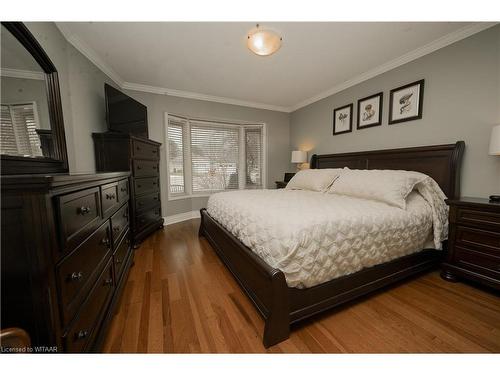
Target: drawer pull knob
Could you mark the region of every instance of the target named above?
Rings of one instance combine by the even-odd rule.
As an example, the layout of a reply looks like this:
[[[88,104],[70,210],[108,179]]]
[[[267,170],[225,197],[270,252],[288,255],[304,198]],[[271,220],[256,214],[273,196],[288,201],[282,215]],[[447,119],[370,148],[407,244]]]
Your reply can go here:
[[[77,339],[83,339],[87,337],[88,335],[88,331],[86,330],[80,330],[77,334]]]
[[[157,170],[155,169],[158,167],[154,166],[152,168],[153,170]]]
[[[138,150],[142,149],[138,146],[135,148]]]
[[[126,244],[130,244],[130,239],[126,238],[128,239],[125,240]]]
[[[152,153],[155,154],[158,152],[156,150],[152,150]]]
[[[123,214],[124,219],[125,218],[128,218],[128,211],[125,211]]]
[[[118,226],[114,227],[113,226],[113,231],[116,232],[120,231],[120,227]]]
[[[118,258],[116,258],[115,263],[117,264],[121,264],[122,262],[122,260]]]
[[[88,206],[83,206],[79,208],[78,211],[79,214],[83,215],[87,214],[91,212],[91,208]]]
[[[154,185],[156,185],[156,182],[151,183]]]
[[[101,240],[101,244],[108,246],[110,245],[110,241],[108,237],[105,237]]]
[[[140,165],[136,167],[138,168],[136,169],[141,170],[142,169]]]
[[[70,280],[73,281],[80,281],[82,279],[83,275],[84,274],[80,271],[81,272],[73,272],[70,276]]]
[[[143,186],[139,184],[138,183],[137,187],[140,188]]]
[[[113,279],[111,278],[107,279],[106,279],[104,283],[106,286],[114,284],[113,283]]]
[[[115,199],[115,194],[106,194],[106,199],[110,200],[111,199]]]

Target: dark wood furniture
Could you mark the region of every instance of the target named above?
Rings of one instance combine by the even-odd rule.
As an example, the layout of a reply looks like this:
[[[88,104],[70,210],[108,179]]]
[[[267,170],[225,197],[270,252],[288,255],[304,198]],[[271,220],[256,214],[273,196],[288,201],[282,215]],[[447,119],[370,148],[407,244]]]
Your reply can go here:
[[[276,187],[277,189],[281,189],[286,187],[288,183],[289,182],[281,181],[275,181]]]
[[[500,290],[500,203],[491,202],[485,198],[464,198],[446,200],[450,207],[449,222],[449,244],[446,260],[443,264],[441,276],[447,281],[457,281],[461,278],[472,280]]]
[[[93,133],[96,161],[96,169],[101,172],[112,171],[131,171],[131,228],[133,241],[136,246],[153,232],[158,229],[163,227],[163,221],[161,205],[159,163],[160,148],[161,144],[151,140],[136,137],[128,134],[113,132]]]
[[[89,175],[31,175],[1,176],[1,215],[2,227],[1,249],[1,328],[16,327],[23,329],[30,335],[33,347],[56,347],[59,352],[81,352],[98,351],[127,277],[133,258],[129,233],[129,172],[119,172]]]
[[[205,237],[225,264],[264,318],[265,322],[263,341],[265,348],[289,338],[290,325],[346,302],[418,273],[438,266],[442,257],[442,252],[434,249],[425,249],[420,252],[413,254],[345,276],[327,282],[307,289],[291,288],[287,286],[284,274],[281,270],[272,268],[209,215],[206,210],[202,208],[199,235]],[[323,155],[313,155],[311,162],[312,168],[332,168],[347,167],[361,169],[398,169],[418,171],[426,174],[434,178],[448,197],[455,198],[460,194],[460,174],[461,158],[465,145],[461,140],[455,144],[339,154]]]
[[[47,91],[47,99],[52,137],[52,148],[49,157],[28,157],[13,155],[1,155],[1,175],[21,174],[58,173],[68,173],[68,164],[62,108],[57,70],[48,56],[38,42],[27,28],[22,22],[0,22],[26,49],[33,57],[45,73],[45,79]]]

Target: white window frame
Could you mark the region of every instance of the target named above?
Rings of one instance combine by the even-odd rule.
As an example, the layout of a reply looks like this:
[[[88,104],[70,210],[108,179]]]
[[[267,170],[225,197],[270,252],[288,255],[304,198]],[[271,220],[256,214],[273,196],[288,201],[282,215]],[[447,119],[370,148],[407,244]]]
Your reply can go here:
[[[166,112],[164,114],[164,136],[166,148],[165,156],[166,160],[167,180],[167,197],[168,201],[196,198],[203,197],[208,197],[212,194],[219,191],[204,193],[192,193],[192,172],[190,128],[190,121],[204,122],[212,126],[231,127],[239,128],[239,139],[241,150],[245,149],[245,128],[257,127],[262,128],[263,150],[262,177],[262,189],[267,188],[267,127],[265,122],[253,122],[234,120],[206,118],[201,118]],[[169,116],[183,119],[187,121],[187,126],[183,126],[184,173],[184,193],[170,193],[169,149],[168,132]],[[242,171],[245,173],[238,173],[239,190],[245,190],[246,180],[246,170],[242,167],[246,165],[245,152],[240,152],[239,155],[239,172]]]
[[[19,151],[19,136],[17,131],[17,127],[13,124],[14,119],[13,108],[11,107],[17,106],[32,105],[35,124],[36,122],[35,129],[41,129],[40,127],[41,125],[38,112],[37,101],[24,101],[22,102],[3,103],[1,104],[9,107],[9,111],[13,125],[13,131],[15,139],[17,149],[18,153],[16,156],[20,156],[31,157],[34,155],[30,154],[21,154]]]

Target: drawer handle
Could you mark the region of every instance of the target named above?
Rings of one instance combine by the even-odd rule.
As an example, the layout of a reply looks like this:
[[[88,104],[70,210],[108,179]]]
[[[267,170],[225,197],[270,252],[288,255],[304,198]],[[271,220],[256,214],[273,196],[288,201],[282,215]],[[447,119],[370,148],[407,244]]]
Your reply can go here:
[[[155,166],[153,166],[152,169],[154,170],[158,167]]]
[[[141,170],[142,169],[140,165],[136,167],[138,168],[136,169]]]
[[[138,150],[142,149],[138,146],[135,148]]]
[[[151,183],[154,185],[156,185],[156,182]]]
[[[156,150],[152,150],[152,153],[155,154],[158,152]]]
[[[126,238],[128,239],[125,240],[126,244],[130,244],[130,239]]]
[[[73,281],[80,281],[82,279],[83,275],[84,274],[80,271],[81,272],[73,272],[70,276],[70,280]]]
[[[83,206],[78,208],[78,213],[82,215],[83,215],[87,214],[91,212],[91,208],[88,206]]]
[[[108,286],[113,284],[113,280],[112,278],[108,278],[110,279],[106,279],[104,282],[104,285]]]
[[[115,197],[115,194],[106,194],[106,199],[111,200],[111,199],[115,199],[116,195]]]
[[[109,247],[110,243],[110,239],[108,237],[104,237],[101,241],[101,244],[105,245]]]
[[[118,258],[116,258],[115,263],[117,264],[121,264],[122,262],[123,261]]]
[[[113,228],[114,233],[115,232],[119,232],[120,231],[120,227],[118,226],[114,227]]]
[[[128,211],[125,211],[123,214],[124,219],[125,218],[128,218]]]
[[[140,188],[143,186],[139,184],[138,183],[137,187]]]
[[[127,190],[128,189],[123,187],[119,190],[122,192],[126,192]]]
[[[78,340],[83,339],[87,337],[88,335],[88,331],[86,330],[81,330],[76,334]]]
[[[155,197],[154,196],[153,200],[157,200],[159,198]]]

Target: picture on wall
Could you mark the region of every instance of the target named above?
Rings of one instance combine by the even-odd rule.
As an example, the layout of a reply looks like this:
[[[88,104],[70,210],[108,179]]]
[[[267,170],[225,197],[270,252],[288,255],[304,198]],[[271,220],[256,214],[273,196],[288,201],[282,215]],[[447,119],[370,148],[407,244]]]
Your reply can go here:
[[[333,118],[334,116],[333,123],[333,135],[336,135],[351,132],[352,130],[352,120],[353,104],[351,104],[341,107],[334,109]]]
[[[357,129],[361,129],[376,126],[382,125],[382,115],[383,93],[381,92],[374,95],[358,100],[357,107]]]
[[[390,93],[389,124],[393,124],[422,118],[424,83],[423,79],[404,86],[391,90]]]

